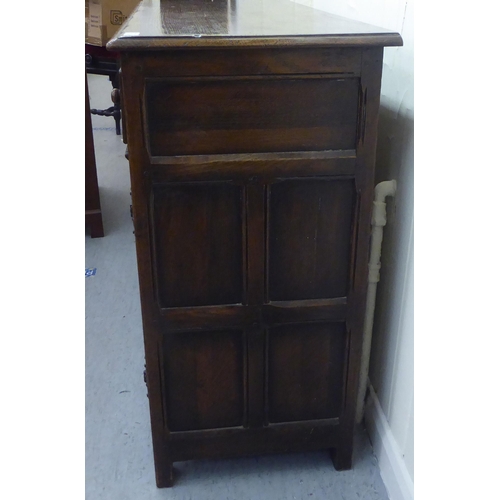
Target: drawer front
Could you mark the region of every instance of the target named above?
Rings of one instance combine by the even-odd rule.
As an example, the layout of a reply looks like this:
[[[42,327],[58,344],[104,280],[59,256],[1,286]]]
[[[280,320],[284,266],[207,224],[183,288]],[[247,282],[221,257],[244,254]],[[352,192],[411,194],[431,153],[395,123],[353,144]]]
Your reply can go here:
[[[357,134],[357,121],[359,97],[359,78],[334,78],[324,74],[305,77],[262,77],[167,79],[151,79],[146,82],[146,123],[150,156],[206,155],[215,154],[314,151],[355,149]]]
[[[213,76],[222,77],[233,76],[298,75],[317,74],[321,73],[328,74],[360,76],[364,49],[351,47],[338,48],[326,47],[302,48],[288,47],[279,49],[275,48],[268,49],[248,48],[242,50],[212,49],[193,50],[195,49],[162,51],[147,53],[142,53],[136,57],[131,53],[127,54],[128,58],[132,57],[148,77],[155,78],[180,77],[200,77]]]

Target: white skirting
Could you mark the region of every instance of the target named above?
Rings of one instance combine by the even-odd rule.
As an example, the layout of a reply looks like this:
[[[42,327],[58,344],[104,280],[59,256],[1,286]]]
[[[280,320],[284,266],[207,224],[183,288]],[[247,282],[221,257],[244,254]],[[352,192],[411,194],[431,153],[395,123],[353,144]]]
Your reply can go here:
[[[414,485],[393,434],[390,428],[386,417],[382,409],[377,396],[371,384],[369,386],[370,392],[365,411],[365,420],[368,432],[373,445],[375,455],[377,457],[382,478],[386,487],[390,500],[414,500]]]

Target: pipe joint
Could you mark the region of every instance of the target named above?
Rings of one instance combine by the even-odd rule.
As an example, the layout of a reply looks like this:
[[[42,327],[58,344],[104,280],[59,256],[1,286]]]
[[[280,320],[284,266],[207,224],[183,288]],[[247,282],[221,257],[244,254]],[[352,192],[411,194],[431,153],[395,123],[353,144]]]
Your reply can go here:
[[[384,201],[386,197],[390,196],[394,197],[396,192],[397,183],[394,179],[389,181],[384,181],[379,183],[375,186],[374,193],[374,198],[375,202]]]
[[[381,227],[385,226],[387,222],[386,213],[386,203],[379,201],[373,201],[373,208],[371,225]]]
[[[380,274],[381,264],[380,262],[375,265],[371,265],[369,266],[368,277],[368,282],[371,283],[378,283],[380,280]]]

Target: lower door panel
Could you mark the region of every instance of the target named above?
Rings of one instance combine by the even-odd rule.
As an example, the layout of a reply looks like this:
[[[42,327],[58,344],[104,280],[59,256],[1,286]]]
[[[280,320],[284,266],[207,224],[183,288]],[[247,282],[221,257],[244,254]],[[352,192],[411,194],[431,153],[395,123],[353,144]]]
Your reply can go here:
[[[165,335],[163,353],[163,388],[166,412],[167,426],[170,431],[186,431],[230,427],[243,425],[244,411],[244,357],[243,330],[227,330],[225,331],[212,331],[180,332]]]
[[[337,418],[341,414],[343,394],[346,348],[346,331],[344,322],[334,323],[289,324],[272,327],[268,329],[267,370],[268,419],[270,423]]]

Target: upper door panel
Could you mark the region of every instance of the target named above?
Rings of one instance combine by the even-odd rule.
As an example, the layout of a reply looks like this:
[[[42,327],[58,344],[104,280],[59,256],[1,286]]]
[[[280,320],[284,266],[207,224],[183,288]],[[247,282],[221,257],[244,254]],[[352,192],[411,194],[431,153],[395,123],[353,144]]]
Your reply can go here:
[[[152,208],[153,212],[154,246],[157,294],[160,307],[190,307],[241,303],[243,299],[243,187],[228,182],[209,182],[207,183],[176,183],[154,186]]]
[[[354,181],[350,179],[304,179],[285,180],[271,184],[268,205],[269,228],[268,233],[268,300],[273,301],[306,300],[345,297],[348,291],[348,283],[351,263],[350,259],[355,198]]]

